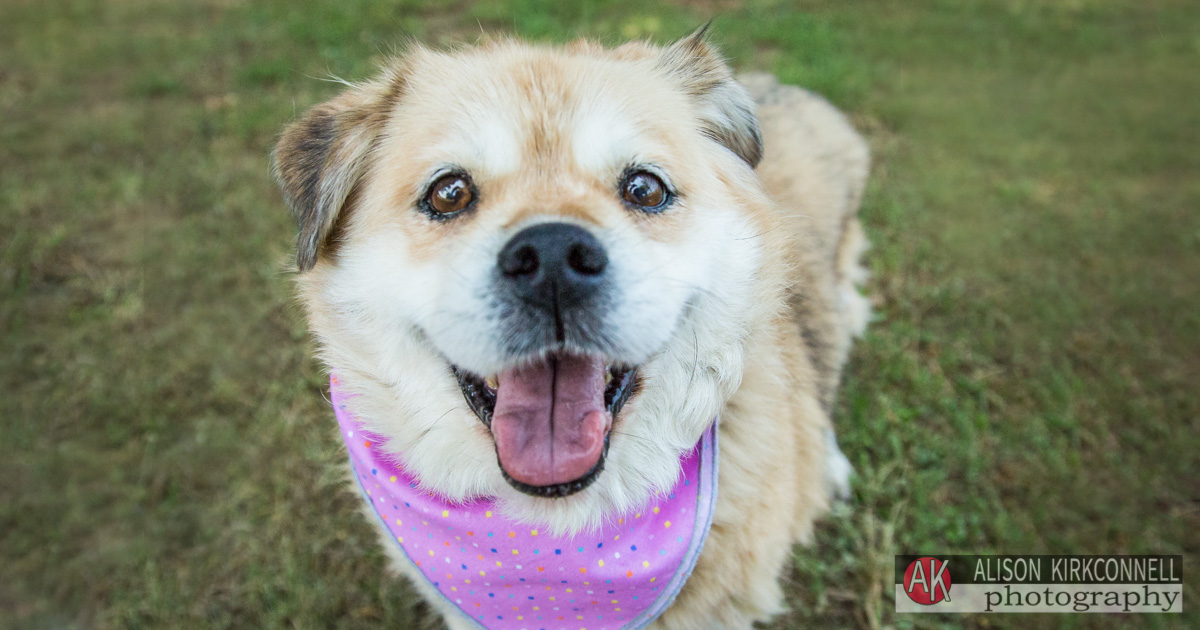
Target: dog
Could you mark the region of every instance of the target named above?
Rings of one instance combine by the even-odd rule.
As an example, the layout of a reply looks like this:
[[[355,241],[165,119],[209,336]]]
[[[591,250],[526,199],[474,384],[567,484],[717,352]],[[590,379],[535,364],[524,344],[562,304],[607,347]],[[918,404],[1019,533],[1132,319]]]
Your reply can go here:
[[[859,290],[867,275],[858,261],[868,245],[856,214],[868,174],[869,148],[843,115],[818,96],[763,75],[735,76],[702,30],[664,47],[638,41],[610,48],[586,40],[555,47],[502,38],[444,52],[414,45],[372,80],[352,85],[285,128],[272,155],[277,182],[298,224],[296,284],[322,359],[334,374],[335,398],[355,473],[394,570],[410,578],[450,627],[581,627],[748,628],[785,610],[780,581],[794,544],[810,541],[815,520],[848,491],[850,464],[838,449],[830,418],[851,341],[868,325],[869,303]],[[664,571],[674,586],[643,579],[645,599],[627,603],[614,588],[649,564],[621,534],[629,523],[651,526],[636,535],[685,547]],[[688,525],[659,520],[659,504],[685,490],[699,497],[663,508],[685,514]],[[554,541],[599,540],[568,559]],[[400,485],[413,501],[434,501],[418,511],[388,487]],[[623,621],[621,606],[640,603],[640,618]],[[586,621],[574,596],[590,600]],[[567,573],[589,594],[569,588]]]

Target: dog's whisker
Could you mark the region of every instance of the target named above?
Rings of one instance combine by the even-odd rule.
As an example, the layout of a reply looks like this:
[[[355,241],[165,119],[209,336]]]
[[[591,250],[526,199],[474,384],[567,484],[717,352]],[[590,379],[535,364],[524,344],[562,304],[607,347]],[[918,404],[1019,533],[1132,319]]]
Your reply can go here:
[[[778,229],[784,225],[779,224],[755,234],[749,236],[737,238],[733,240],[744,241],[757,239],[761,237]]]
[[[655,444],[654,440],[643,436],[638,435],[623,431],[619,431],[614,428],[611,432],[612,434],[644,441],[649,444]]]
[[[688,384],[685,391],[690,394],[699,361],[699,346],[698,335],[693,327],[694,351],[694,356],[691,371],[690,369]]]
[[[711,290],[688,282],[683,280],[667,276],[663,276],[663,281],[669,283],[681,286],[692,292],[699,293],[715,300],[719,299],[719,296]]]

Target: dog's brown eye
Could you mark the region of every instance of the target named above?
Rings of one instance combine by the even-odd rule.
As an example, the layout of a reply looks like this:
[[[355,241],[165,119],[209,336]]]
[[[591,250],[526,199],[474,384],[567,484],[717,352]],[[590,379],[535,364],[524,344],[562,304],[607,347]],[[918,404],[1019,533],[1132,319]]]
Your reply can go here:
[[[622,198],[628,203],[649,210],[659,209],[664,206],[669,197],[669,193],[660,178],[646,171],[636,171],[626,176],[621,187]]]
[[[429,208],[436,214],[447,215],[459,212],[469,206],[474,199],[474,194],[470,182],[465,175],[458,174],[449,174],[440,178],[431,186],[426,199]]]

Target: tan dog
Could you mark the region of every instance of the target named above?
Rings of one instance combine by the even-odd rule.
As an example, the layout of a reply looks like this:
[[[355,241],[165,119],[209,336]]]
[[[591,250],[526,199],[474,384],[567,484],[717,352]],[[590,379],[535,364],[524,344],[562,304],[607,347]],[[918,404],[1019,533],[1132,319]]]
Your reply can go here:
[[[855,287],[865,276],[857,261],[866,244],[855,216],[867,173],[868,148],[840,114],[820,98],[760,75],[737,81],[700,32],[666,48],[635,42],[611,50],[585,41],[559,48],[503,40],[450,52],[413,49],[378,76],[315,108],[286,129],[275,151],[277,178],[299,223],[298,285],[325,362],[337,371],[358,417],[383,437],[426,488],[452,500],[494,496],[507,516],[560,533],[577,532],[638,508],[677,480],[680,458],[720,414],[719,500],[703,555],[675,603],[655,624],[671,628],[745,628],[784,609],[778,580],[794,543],[806,541],[833,493],[845,493],[850,468],[834,442],[829,413],[851,338],[865,328],[869,308]],[[452,627],[475,627],[420,580],[416,580]],[[385,539],[397,570],[414,576],[410,563]],[[552,394],[537,388],[546,378],[557,384]]]

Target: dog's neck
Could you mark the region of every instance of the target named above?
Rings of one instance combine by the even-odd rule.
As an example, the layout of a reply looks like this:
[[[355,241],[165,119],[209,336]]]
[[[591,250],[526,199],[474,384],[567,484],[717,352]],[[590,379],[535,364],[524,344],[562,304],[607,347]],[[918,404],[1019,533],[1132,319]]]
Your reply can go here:
[[[354,474],[366,500],[414,571],[462,612],[492,628],[523,627],[555,611],[570,610],[576,619],[627,627],[642,627],[669,607],[694,567],[709,532],[716,505],[718,448],[716,421],[681,462],[682,475],[670,492],[652,498],[645,508],[628,514],[612,515],[600,528],[572,535],[556,536],[543,525],[512,520],[491,496],[457,503],[423,489],[419,480],[382,449],[384,438],[372,433],[352,415],[336,377],[331,378],[331,399]]]

